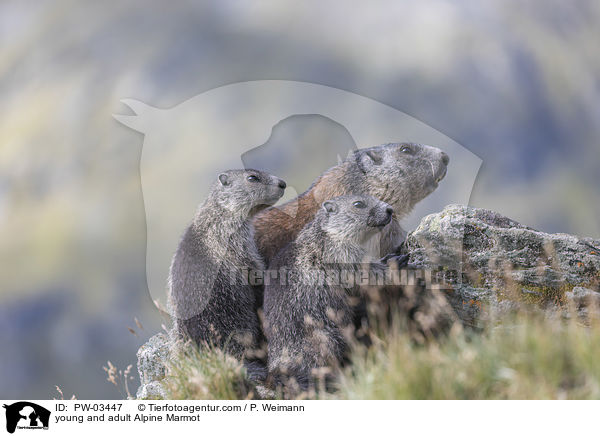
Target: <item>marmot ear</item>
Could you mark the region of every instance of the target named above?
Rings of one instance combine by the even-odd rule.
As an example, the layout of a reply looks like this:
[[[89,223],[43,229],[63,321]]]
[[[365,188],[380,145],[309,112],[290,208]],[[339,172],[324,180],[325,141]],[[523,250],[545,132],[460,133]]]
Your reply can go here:
[[[325,201],[322,206],[328,214],[329,213],[335,213],[338,211],[338,207],[334,202],[330,201]]]
[[[223,186],[228,186],[230,183],[228,175],[224,173],[221,173],[218,177],[218,178],[220,182]]]
[[[372,160],[372,162],[376,165],[377,165],[381,164],[383,159],[381,151],[371,150],[369,150],[364,153]]]

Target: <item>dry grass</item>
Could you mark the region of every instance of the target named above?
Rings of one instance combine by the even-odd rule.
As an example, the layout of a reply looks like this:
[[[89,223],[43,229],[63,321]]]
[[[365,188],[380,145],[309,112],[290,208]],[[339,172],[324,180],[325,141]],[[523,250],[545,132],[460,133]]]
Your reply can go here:
[[[130,393],[129,382],[133,380],[134,378],[131,373],[132,373],[133,365],[128,365],[125,370],[120,370],[114,365],[109,361],[107,361],[107,365],[101,368],[107,373],[107,380],[116,387],[124,398],[131,399],[136,397]]]
[[[218,349],[199,349],[194,346],[188,345],[181,348],[179,355],[172,359],[164,385],[169,398],[174,399],[228,400],[257,398],[256,387],[247,377],[244,367],[238,360]]]
[[[600,323],[594,322],[583,324],[575,316],[568,319],[559,316],[520,313],[512,316],[501,323],[478,333],[455,328],[446,338],[419,345],[402,329],[395,327],[381,337],[368,349],[359,345],[354,346],[352,365],[343,370],[339,377],[336,392],[312,394],[308,398],[347,399],[600,399]],[[176,363],[165,383],[170,397],[176,399],[244,399],[257,397],[256,387],[247,378],[242,364],[218,350],[206,351],[191,349],[186,351]]]
[[[347,369],[340,380],[340,389],[331,398],[348,399],[600,399],[600,325],[585,326],[575,321],[531,315],[519,315],[481,333],[458,332],[441,341],[422,346],[415,345],[404,333],[390,333],[385,341],[370,348],[355,353],[352,367]]]

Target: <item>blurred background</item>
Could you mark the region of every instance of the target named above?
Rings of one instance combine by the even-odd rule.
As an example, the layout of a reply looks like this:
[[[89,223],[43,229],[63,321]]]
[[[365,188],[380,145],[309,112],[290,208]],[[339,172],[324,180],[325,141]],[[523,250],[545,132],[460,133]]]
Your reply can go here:
[[[411,115],[458,142],[484,160],[469,204],[492,209],[540,230],[600,238],[600,50],[600,3],[596,1],[533,0],[374,2],[351,7],[345,2],[191,2],[36,0],[0,2],[0,350],[0,397],[10,399],[47,399],[57,395],[54,386],[59,384],[65,395],[86,399],[122,398],[120,391],[106,381],[102,367],[108,359],[121,369],[135,362],[135,350],[164,323],[148,295],[145,270],[146,227],[139,168],[143,136],[114,121],[111,114],[128,112],[118,100],[129,96],[161,108],[170,108],[195,95],[219,86],[246,80],[281,79],[314,82],[370,97]],[[352,144],[346,134],[309,117],[296,120],[291,128],[309,138],[322,137],[329,143]]]

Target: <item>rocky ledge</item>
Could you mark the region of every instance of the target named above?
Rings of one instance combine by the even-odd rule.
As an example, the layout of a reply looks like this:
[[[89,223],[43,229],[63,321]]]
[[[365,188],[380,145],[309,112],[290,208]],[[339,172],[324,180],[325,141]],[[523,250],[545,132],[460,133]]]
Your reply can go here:
[[[449,205],[442,212],[426,216],[417,228],[408,235],[402,251],[410,256],[410,262],[414,267],[439,271],[449,285],[445,294],[464,324],[477,324],[491,314],[500,314],[524,303],[541,308],[566,306],[571,300],[579,311],[585,311],[586,301],[600,299],[600,241],[589,238],[581,238],[567,234],[552,234],[544,233],[520,224],[493,211],[457,205]]]

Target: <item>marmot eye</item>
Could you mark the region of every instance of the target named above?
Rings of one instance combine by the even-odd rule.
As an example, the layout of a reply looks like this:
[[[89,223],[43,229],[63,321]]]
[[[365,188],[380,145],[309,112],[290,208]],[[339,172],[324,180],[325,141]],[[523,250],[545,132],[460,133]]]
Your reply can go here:
[[[411,154],[412,154],[413,150],[412,147],[411,147],[407,145],[403,145],[400,150],[402,153]]]
[[[366,204],[364,202],[360,201],[355,201],[353,204],[353,206],[357,208],[362,209],[366,207]]]
[[[253,182],[258,182],[259,180],[259,178],[257,176],[253,175],[249,175],[247,178],[248,181]]]

